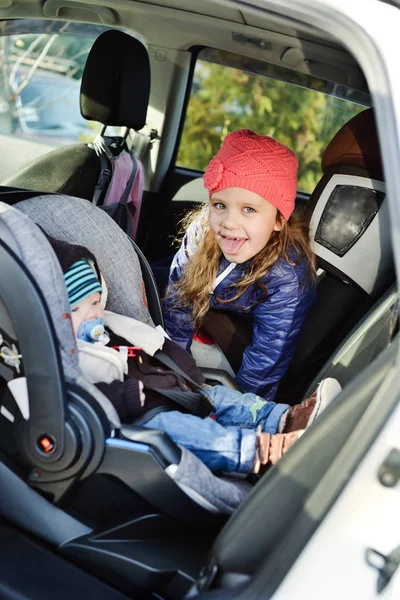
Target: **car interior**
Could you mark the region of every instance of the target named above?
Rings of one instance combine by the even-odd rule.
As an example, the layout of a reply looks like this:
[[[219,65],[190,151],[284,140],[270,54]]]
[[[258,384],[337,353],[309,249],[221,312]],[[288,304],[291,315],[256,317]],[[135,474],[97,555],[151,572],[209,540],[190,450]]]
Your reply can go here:
[[[360,66],[339,41],[312,25],[243,3],[202,0],[190,7],[178,0],[91,3],[62,0],[13,0],[0,5],[3,37],[22,34],[62,37],[63,30],[92,36],[94,42],[85,63],[81,79],[80,110],[83,118],[100,126],[95,142],[79,141],[47,151],[6,175],[0,185],[0,350],[7,359],[0,366],[0,593],[3,598],[42,598],[55,593],[58,599],[95,594],[99,598],[240,598],[272,597],[298,556],[329,511],[348,479],[340,467],[345,461],[347,474],[354,470],[393,406],[391,398],[381,399],[379,420],[374,413],[378,393],[398,354],[398,296],[390,237],[389,209],[373,102]],[[70,324],[59,317],[70,309],[59,263],[44,234],[87,246],[95,255],[108,286],[108,309],[155,326],[163,325],[161,298],[165,290],[156,279],[150,265],[162,261],[167,270],[181,218],[190,209],[204,205],[208,198],[201,182],[202,170],[183,163],[182,142],[194,95],[200,85],[196,70],[206,78],[210,65],[227,66],[236,74],[263,74],[299,89],[348,102],[350,107],[318,155],[319,171],[299,192],[295,206],[307,214],[317,263],[317,299],[301,331],[294,357],[278,389],[277,402],[297,403],[310,394],[323,377],[337,377],[343,389],[338,398],[283,458],[258,481],[212,475],[200,461],[161,432],[121,423],[110,401],[81,374]],[[237,387],[232,375],[238,370],[238,359],[251,339],[249,323],[225,314],[210,314],[202,330],[213,342],[192,352],[208,382]],[[143,169],[143,190],[138,210],[128,209],[135,224],[135,235],[128,235],[106,207],[116,157],[130,151]],[[218,140],[235,126],[228,120],[213,135]],[[185,465],[197,470],[196,480],[184,478]],[[187,146],[202,147],[203,139],[199,133]],[[118,136],[106,136],[106,128],[121,128]],[[222,359],[207,360],[207,352],[216,352]],[[29,565],[20,578],[21,565]]]

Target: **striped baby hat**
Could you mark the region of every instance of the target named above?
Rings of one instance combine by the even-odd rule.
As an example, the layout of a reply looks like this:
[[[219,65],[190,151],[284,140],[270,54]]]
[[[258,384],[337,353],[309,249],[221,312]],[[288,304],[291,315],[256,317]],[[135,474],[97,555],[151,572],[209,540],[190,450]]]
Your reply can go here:
[[[72,264],[72,266],[64,273],[64,277],[71,307],[75,306],[85,298],[97,292],[102,293],[102,287],[94,269],[87,260],[81,259]]]

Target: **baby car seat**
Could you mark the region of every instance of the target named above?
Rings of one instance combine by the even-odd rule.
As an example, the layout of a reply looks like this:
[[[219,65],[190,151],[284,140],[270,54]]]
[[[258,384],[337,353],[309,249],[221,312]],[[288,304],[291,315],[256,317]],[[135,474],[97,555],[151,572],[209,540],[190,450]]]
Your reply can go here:
[[[79,563],[132,589],[169,587],[169,593],[175,594],[193,581],[215,536],[225,519],[220,513],[230,513],[249,492],[249,484],[215,478],[195,456],[177,446],[163,433],[130,426],[122,426],[112,405],[80,372],[73,333],[68,318],[69,304],[61,268],[44,234],[23,212],[0,202],[0,328],[1,338],[0,383],[0,514],[20,527],[37,535]],[[38,198],[23,202],[21,208],[46,206],[46,218],[41,221],[42,228],[47,219],[52,222],[51,235],[65,233],[71,225],[69,201],[82,209],[76,242],[85,244],[92,224],[94,213],[107,222],[104,232],[113,240],[100,251],[96,243],[86,244],[96,253],[108,287],[110,308],[131,314],[135,307],[147,323],[152,321],[143,302],[141,280],[126,277],[126,268],[139,268],[135,251],[126,236],[106,214],[83,200],[58,197]],[[197,549],[195,555],[184,554],[189,531]]]

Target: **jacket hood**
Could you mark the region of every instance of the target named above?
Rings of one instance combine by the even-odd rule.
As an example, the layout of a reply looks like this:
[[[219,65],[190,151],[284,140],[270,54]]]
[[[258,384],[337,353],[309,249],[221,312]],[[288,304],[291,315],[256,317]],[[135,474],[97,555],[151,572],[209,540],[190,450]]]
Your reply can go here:
[[[100,271],[95,256],[91,253],[89,249],[84,246],[55,239],[47,234],[45,234],[53,249],[60,263],[63,273],[66,273],[74,263],[81,259],[89,259],[93,262],[99,281],[100,279]]]

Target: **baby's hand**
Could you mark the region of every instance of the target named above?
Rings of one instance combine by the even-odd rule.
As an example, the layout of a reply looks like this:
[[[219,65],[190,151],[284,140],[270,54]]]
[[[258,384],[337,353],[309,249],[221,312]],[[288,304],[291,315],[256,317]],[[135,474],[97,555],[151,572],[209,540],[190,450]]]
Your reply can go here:
[[[145,401],[145,394],[143,390],[144,390],[144,385],[140,380],[139,382],[140,402],[140,403],[143,408]]]

